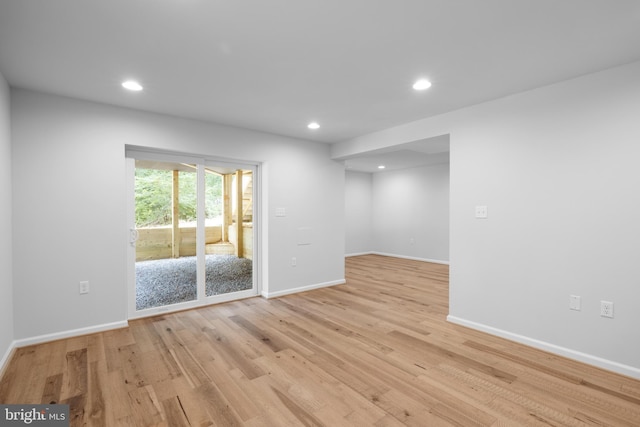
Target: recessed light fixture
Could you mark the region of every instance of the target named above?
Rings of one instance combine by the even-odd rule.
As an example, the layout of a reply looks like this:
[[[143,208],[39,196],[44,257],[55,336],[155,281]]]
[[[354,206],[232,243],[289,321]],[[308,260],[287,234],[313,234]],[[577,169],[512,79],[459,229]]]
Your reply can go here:
[[[143,87],[137,81],[131,80],[127,80],[122,83],[122,87],[123,87],[128,90],[133,91],[142,91]]]
[[[316,122],[312,122],[307,125],[307,126],[309,129],[313,129],[313,130],[321,128],[320,127],[320,125]]]
[[[385,169],[385,166],[384,165],[380,165],[379,164],[378,169]]]
[[[416,81],[413,85],[413,89],[419,91],[425,90],[432,86],[432,83],[425,79],[421,79]]]

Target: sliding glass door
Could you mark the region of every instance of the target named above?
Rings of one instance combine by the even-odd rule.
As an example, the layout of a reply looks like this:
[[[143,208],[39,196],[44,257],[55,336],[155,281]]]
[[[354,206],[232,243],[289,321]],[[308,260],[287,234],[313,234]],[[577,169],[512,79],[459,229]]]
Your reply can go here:
[[[254,183],[257,168],[253,165],[235,164],[208,159],[127,149],[127,176],[129,208],[128,216],[129,236],[128,264],[129,284],[129,318],[138,317],[257,295],[254,253],[255,230],[253,213],[255,204]]]

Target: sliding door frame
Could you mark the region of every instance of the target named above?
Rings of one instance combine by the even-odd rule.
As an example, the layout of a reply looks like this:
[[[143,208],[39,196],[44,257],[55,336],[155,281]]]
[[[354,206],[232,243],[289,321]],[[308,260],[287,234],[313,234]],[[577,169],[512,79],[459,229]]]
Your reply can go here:
[[[222,158],[214,156],[201,156],[184,153],[150,149],[145,147],[125,146],[126,173],[127,227],[128,232],[127,251],[127,275],[128,297],[127,310],[129,319],[140,318],[256,296],[262,294],[263,274],[262,190],[263,174],[263,165],[257,162]],[[136,310],[136,280],[135,265],[137,232],[135,226],[135,159],[175,163],[187,163],[197,165],[197,216],[196,239],[197,273],[197,295],[196,300],[140,310]],[[206,297],[205,232],[205,165],[213,165],[253,171],[253,230],[252,289]]]

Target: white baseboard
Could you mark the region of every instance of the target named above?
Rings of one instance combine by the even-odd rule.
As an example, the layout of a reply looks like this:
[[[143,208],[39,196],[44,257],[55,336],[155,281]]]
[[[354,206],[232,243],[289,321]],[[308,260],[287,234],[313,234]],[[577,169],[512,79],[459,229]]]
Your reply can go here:
[[[280,291],[272,292],[263,292],[262,296],[268,299],[271,298],[281,297],[281,296],[313,290],[336,285],[345,284],[346,280],[342,279],[333,281],[316,284]]]
[[[449,265],[449,261],[424,258],[409,256],[396,254],[388,253],[374,251],[369,253],[371,254],[399,258],[420,261],[440,264]]]
[[[627,365],[570,349],[545,342],[485,325],[449,315],[446,321],[500,337],[568,358],[637,379],[640,379],[640,368]]]
[[[355,253],[345,254],[345,258],[350,257],[360,256],[374,254],[374,252],[358,252],[360,253]]]
[[[16,345],[16,341],[12,341],[7,350],[0,361],[0,380],[2,380],[6,367],[17,347]]]
[[[122,321],[105,324],[88,327],[38,336],[29,338],[21,339],[14,341],[16,347],[22,347],[73,337],[91,334],[116,329],[128,327],[128,321]]]

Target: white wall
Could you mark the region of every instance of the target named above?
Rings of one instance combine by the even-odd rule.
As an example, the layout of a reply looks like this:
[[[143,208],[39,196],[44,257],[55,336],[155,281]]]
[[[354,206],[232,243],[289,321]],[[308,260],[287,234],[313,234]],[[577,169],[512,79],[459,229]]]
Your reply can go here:
[[[449,164],[442,164],[399,170],[373,173],[373,219],[374,241],[373,246],[376,252],[406,257],[446,263],[449,259]]]
[[[346,255],[354,255],[373,252],[373,235],[372,220],[373,216],[372,193],[372,174],[368,173],[352,171],[346,171],[345,182],[345,212],[346,218],[345,229]]]
[[[331,152],[335,158],[446,133],[450,133],[451,161],[450,320],[517,340],[640,378],[640,341],[638,333],[640,322],[640,199],[638,195],[640,147],[640,62],[631,64],[379,132],[334,146]],[[615,319],[602,318],[599,314],[600,299],[615,302]],[[582,296],[582,311],[569,311],[569,294]],[[487,205],[489,216],[485,221],[473,218],[475,205]]]
[[[449,259],[449,164],[440,164],[400,170],[371,173],[347,171],[345,184],[346,222],[346,255],[352,255],[372,252],[388,255],[446,263]]]
[[[13,302],[12,243],[12,193],[11,184],[12,180],[10,114],[10,90],[4,78],[0,73],[0,200],[3,200],[0,204],[0,370],[14,339]]]
[[[264,206],[268,213],[268,277],[268,293],[275,294],[302,287],[338,282],[344,279],[344,167],[330,159],[327,145],[201,122],[141,112],[22,90],[12,92],[13,171],[15,337],[21,339],[123,321],[127,317],[126,259],[125,144],[241,160],[264,162],[267,170]],[[297,230],[302,227],[312,228],[312,245],[298,246]],[[90,280],[92,293],[80,296],[77,283],[82,280]],[[287,217],[275,218],[275,207],[287,207]],[[297,256],[297,267],[291,267],[291,256]]]

